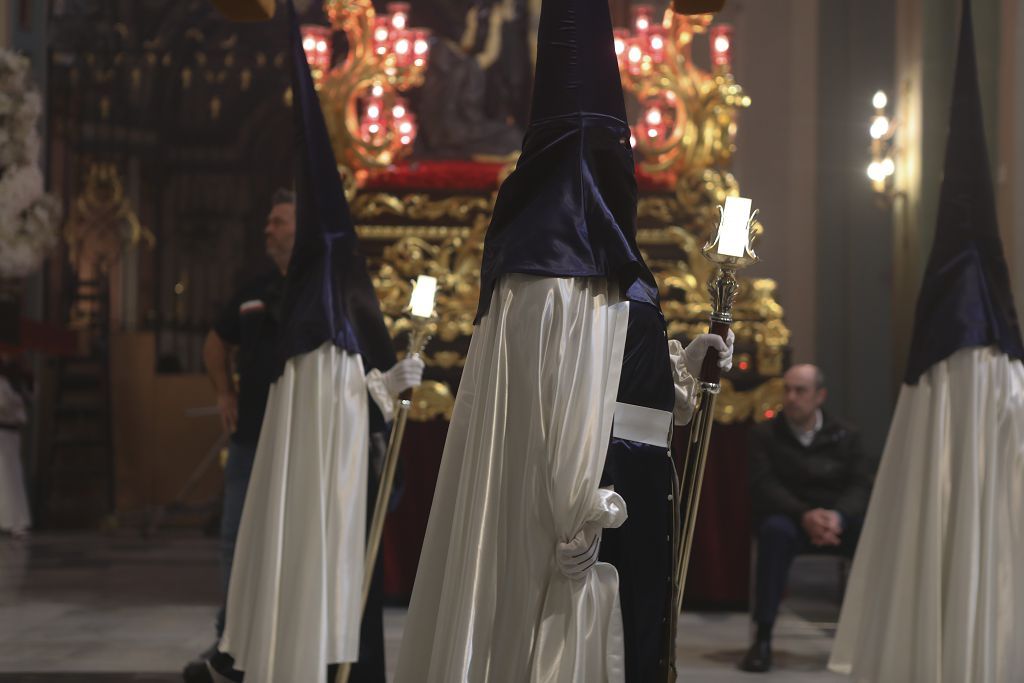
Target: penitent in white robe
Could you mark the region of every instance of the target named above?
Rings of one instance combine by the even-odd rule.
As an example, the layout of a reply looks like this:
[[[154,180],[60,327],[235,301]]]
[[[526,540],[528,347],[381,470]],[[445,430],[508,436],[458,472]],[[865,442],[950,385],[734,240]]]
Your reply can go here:
[[[247,683],[318,683],[324,680],[327,664],[355,661],[358,656],[365,541],[369,436],[367,386],[361,358],[325,342],[319,349],[288,360],[281,378],[271,387],[237,541],[227,603],[226,626],[219,648],[233,656]]]
[[[6,378],[0,376],[0,422],[16,428],[0,428],[0,531],[18,534],[26,532],[31,525],[31,520],[22,467],[20,426],[26,422],[27,416],[23,399],[13,388]]]
[[[1024,417],[1024,365],[991,348],[967,348],[930,368],[915,386],[903,386],[879,470],[849,582],[829,667],[861,683],[1004,683],[1024,680]]]
[[[626,519],[625,505],[619,495],[599,488],[611,430],[628,321],[628,305],[604,279],[538,277],[514,274],[504,276],[495,288],[489,311],[474,331],[447,439],[399,657],[396,683],[603,683],[623,680],[622,622],[618,602],[618,571],[601,562],[581,581],[566,579],[556,567],[556,544],[571,540],[588,521],[615,528]]]

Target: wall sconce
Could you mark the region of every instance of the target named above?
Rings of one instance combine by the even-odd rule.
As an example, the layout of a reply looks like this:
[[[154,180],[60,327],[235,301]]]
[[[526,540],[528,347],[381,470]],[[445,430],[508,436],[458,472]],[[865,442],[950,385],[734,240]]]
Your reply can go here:
[[[892,157],[893,147],[893,139],[896,129],[896,125],[887,114],[888,98],[884,91],[880,90],[874,94],[872,102],[875,112],[871,120],[869,131],[871,142],[871,161],[867,168],[867,175],[872,184],[872,189],[880,195],[891,195],[895,170],[895,163]]]

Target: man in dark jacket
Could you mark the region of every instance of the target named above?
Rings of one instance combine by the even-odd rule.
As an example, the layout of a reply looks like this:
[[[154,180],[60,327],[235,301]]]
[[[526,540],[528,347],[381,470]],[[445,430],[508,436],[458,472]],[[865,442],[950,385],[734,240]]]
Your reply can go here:
[[[772,421],[759,425],[752,430],[749,457],[755,533],[758,541],[754,615],[756,637],[739,668],[754,672],[768,671],[771,665],[771,634],[792,561],[797,554],[819,552],[853,555],[869,498],[876,460],[864,456],[858,430],[821,410],[827,394],[821,370],[812,365],[796,365],[784,374],[785,390],[783,412]]]

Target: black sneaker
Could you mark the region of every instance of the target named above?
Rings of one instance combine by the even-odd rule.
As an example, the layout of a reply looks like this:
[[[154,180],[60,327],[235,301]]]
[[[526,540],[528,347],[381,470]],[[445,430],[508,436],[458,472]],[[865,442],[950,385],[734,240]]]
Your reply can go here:
[[[751,646],[738,667],[745,672],[766,672],[770,670],[771,666],[772,655],[770,641],[766,639],[757,639]]]
[[[198,660],[188,663],[183,672],[183,677],[184,683],[214,683],[213,679],[208,669],[206,660]]]
[[[244,679],[244,673],[233,668],[234,660],[230,655],[218,651],[214,656],[207,660],[206,665],[210,676],[213,683],[241,683]]]

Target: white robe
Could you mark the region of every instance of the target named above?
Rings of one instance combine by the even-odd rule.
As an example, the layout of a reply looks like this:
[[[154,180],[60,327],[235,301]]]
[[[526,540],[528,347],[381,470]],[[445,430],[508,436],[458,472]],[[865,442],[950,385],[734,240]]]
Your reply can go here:
[[[1004,683],[1024,680],[1024,395],[1024,365],[990,348],[962,349],[924,374],[916,386],[903,386],[879,470],[847,590],[829,667],[861,683]]]
[[[367,387],[361,358],[326,343],[317,350],[288,360],[282,376],[271,387],[238,536],[227,602],[226,626],[219,648],[233,656],[247,683],[321,683],[329,663],[356,661],[358,656],[365,541],[369,436]]]
[[[603,683],[623,680],[622,622],[618,604],[618,574],[613,566],[600,563],[580,582],[564,578],[554,563],[557,543],[571,540],[589,520],[610,528],[625,521],[625,504],[618,495],[599,489],[612,423],[628,321],[628,302],[618,302],[616,289],[603,279],[557,278],[507,274],[495,288],[490,309],[473,334],[450,426],[399,656],[396,683]]]
[[[27,531],[31,524],[31,518],[25,488],[21,455],[21,432],[13,429],[0,429],[0,530],[17,534]],[[23,399],[11,386],[6,378],[0,376],[0,422],[12,425],[23,425],[26,421],[26,411]]]

